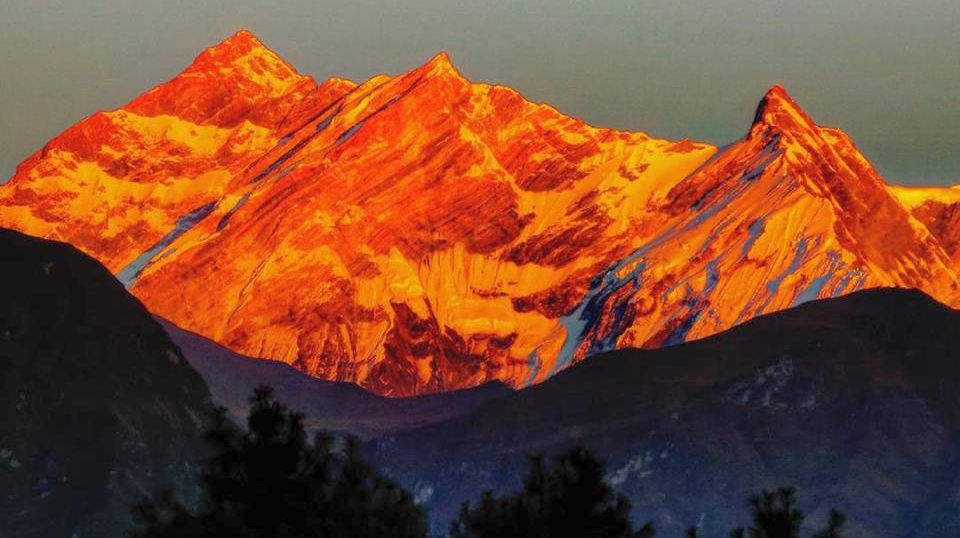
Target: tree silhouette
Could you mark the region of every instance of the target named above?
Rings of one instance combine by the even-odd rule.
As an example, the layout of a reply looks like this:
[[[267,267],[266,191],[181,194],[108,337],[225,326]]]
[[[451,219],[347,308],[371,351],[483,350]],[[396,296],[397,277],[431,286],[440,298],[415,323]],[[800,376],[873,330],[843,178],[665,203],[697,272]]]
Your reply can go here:
[[[751,538],[799,538],[805,515],[796,508],[796,492],[794,488],[788,487],[783,487],[773,491],[764,491],[747,499],[752,515],[752,525],[747,529],[740,527],[733,529],[729,534],[729,538],[743,538],[747,536]],[[841,532],[846,518],[843,514],[835,510],[831,510],[827,528],[813,535],[813,538],[842,538]]]
[[[219,408],[206,436],[214,454],[204,463],[200,480],[201,498],[195,510],[186,508],[171,491],[166,491],[134,507],[136,524],[131,536],[147,538],[188,537],[286,538],[313,537],[331,538],[376,537],[417,538],[426,536],[425,516],[407,491],[379,474],[360,457],[357,439],[347,438],[342,450],[336,450],[333,438],[325,433],[316,434],[310,442],[303,426],[303,417],[276,401],[270,388],[262,385],[255,390],[245,432],[234,426],[226,417],[225,410]]]
[[[425,514],[406,490],[380,474],[361,457],[358,439],[351,437],[338,441],[325,432],[309,438],[301,416],[275,400],[271,388],[261,385],[254,392],[245,430],[228,421],[224,408],[218,409],[205,436],[213,453],[203,464],[199,482],[200,497],[195,506],[186,506],[171,489],[163,491],[134,507],[135,526],[130,535],[135,538],[363,538],[367,537],[426,538]],[[604,480],[604,465],[585,448],[575,448],[554,458],[549,467],[542,455],[532,456],[521,491],[500,498],[487,491],[474,506],[466,502],[448,530],[450,538],[553,538],[571,536],[587,538],[654,538],[655,532],[651,522],[634,531],[630,521],[630,502]],[[804,515],[796,506],[796,490],[786,487],[749,497],[752,525],[731,530],[729,538],[799,538]],[[832,509],[827,527],[811,538],[841,538],[846,516]],[[686,529],[685,538],[698,538],[698,527]]]
[[[450,526],[450,538],[543,538],[567,536],[598,538],[649,538],[653,536],[653,526],[648,524],[638,531],[633,531],[629,517],[630,503],[624,496],[615,492],[605,481],[603,465],[587,449],[577,448],[557,456],[550,468],[546,467],[543,456],[532,456],[523,489],[518,493],[500,499],[487,492],[474,507],[464,503],[459,515]]]
[[[794,488],[784,487],[773,491],[764,491],[760,494],[752,496],[748,499],[748,503],[752,510],[753,524],[748,531],[748,537],[753,538],[799,538],[800,528],[804,518],[803,514],[796,508],[796,492]]]

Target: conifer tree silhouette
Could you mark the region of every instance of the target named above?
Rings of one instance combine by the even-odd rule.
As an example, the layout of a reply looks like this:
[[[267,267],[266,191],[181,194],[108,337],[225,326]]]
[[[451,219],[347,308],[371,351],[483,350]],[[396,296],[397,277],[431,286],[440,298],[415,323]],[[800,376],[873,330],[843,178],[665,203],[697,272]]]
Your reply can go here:
[[[773,491],[764,491],[760,494],[752,496],[748,499],[748,503],[752,510],[753,524],[748,530],[748,537],[753,538],[799,538],[801,525],[804,518],[803,514],[796,508],[796,490],[791,487],[783,487]]]
[[[487,491],[475,506],[465,504],[451,526],[449,534],[451,538],[549,538],[571,536],[598,538],[652,538],[654,529],[649,523],[638,531],[633,531],[630,519],[630,503],[624,496],[615,492],[604,479],[604,465],[584,448],[575,448],[556,457],[552,466],[548,468],[542,456],[532,456],[522,491],[499,499]]]
[[[799,538],[804,515],[796,506],[796,490],[791,487],[783,487],[772,491],[764,491],[757,495],[751,496],[748,500],[748,505],[751,509],[752,525],[746,529],[739,527],[732,530],[729,535],[731,538]],[[835,510],[831,510],[827,528],[814,534],[812,538],[842,538],[842,528],[846,519],[843,514]]]
[[[307,537],[330,538],[378,537],[419,538],[426,536],[425,516],[407,491],[379,474],[360,457],[358,440],[349,437],[342,452],[335,450],[333,437],[325,433],[316,434],[310,442],[303,426],[303,417],[276,401],[270,388],[262,385],[255,390],[245,431],[236,427],[227,419],[225,410],[218,409],[206,436],[214,454],[204,463],[200,481],[201,497],[198,507],[191,511],[168,490],[134,507],[136,526],[130,535],[145,538],[191,537],[284,538]]]

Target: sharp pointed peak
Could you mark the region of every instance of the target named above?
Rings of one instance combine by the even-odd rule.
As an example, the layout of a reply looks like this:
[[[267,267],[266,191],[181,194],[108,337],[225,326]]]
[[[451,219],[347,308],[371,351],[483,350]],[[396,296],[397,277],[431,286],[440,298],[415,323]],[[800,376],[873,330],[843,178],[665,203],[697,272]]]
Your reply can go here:
[[[256,49],[265,49],[269,50],[258,37],[251,31],[247,29],[240,29],[218,43],[206,49],[203,53],[227,53],[235,51],[239,51],[246,53]]]
[[[254,32],[250,30],[245,28],[241,28],[226,38],[223,42],[232,41],[244,41],[251,42],[262,45],[262,41],[256,36]]]
[[[270,58],[273,63],[281,64],[292,70],[290,66],[275,52],[269,48],[251,31],[247,29],[240,29],[218,43],[205,49],[194,61],[191,67],[201,69],[213,66],[224,66],[233,64],[244,58],[255,56]]]
[[[765,97],[772,96],[789,99],[792,101],[792,99],[786,89],[782,84],[776,83],[769,88],[765,94]]]
[[[802,109],[781,84],[774,84],[765,94],[758,104],[751,129],[751,134],[763,130],[772,129],[776,131],[793,131],[799,129],[807,129],[816,128],[816,124]]]
[[[266,87],[285,86],[303,79],[309,78],[302,75],[278,54],[267,46],[249,29],[240,29],[220,42],[203,50],[183,73],[186,74],[206,73],[218,77],[225,77],[227,73],[233,73]]]
[[[450,54],[446,51],[438,51],[428,62],[428,64],[443,65],[453,67],[453,63]]]
[[[435,76],[453,76],[459,78],[464,78],[454,64],[448,52],[444,51],[440,51],[432,57],[424,64],[415,70],[419,72]]]
[[[302,75],[266,46],[250,30],[240,30],[217,44],[204,49],[186,69],[170,80],[155,87],[127,104],[125,110],[148,116],[173,115],[198,123],[214,123],[225,126],[232,126],[243,117],[236,110],[246,110],[252,104],[279,97],[291,92],[296,97],[317,87],[311,77]],[[236,107],[234,103],[244,103],[244,107]]]

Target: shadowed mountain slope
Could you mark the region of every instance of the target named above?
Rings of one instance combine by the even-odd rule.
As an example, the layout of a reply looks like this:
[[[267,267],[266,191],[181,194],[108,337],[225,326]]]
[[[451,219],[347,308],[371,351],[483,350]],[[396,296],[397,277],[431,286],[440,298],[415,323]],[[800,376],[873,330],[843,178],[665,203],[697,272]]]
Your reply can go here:
[[[351,383],[326,381],[311,377],[282,362],[238,355],[208,339],[177,327],[168,321],[158,320],[191,365],[206,381],[214,402],[227,408],[232,418],[239,423],[245,422],[253,389],[262,383],[272,386],[277,399],[292,409],[305,415],[305,425],[310,429],[354,434],[364,439],[422,426],[465,414],[485,402],[512,393],[511,389],[498,382],[491,382],[477,387],[440,394],[401,398],[387,398],[369,392]]]
[[[517,486],[529,452],[552,452],[571,445],[586,445],[607,459],[608,479],[633,500],[636,518],[652,518],[667,535],[697,523],[705,536],[722,535],[746,514],[742,499],[759,489],[788,484],[797,486],[815,523],[822,521],[833,506],[850,516],[850,536],[948,536],[960,533],[960,481],[955,470],[960,461],[960,350],[948,336],[960,329],[960,314],[915,291],[879,289],[858,292],[841,298],[808,303],[786,311],[757,318],[727,332],[700,341],[657,350],[622,350],[594,357],[540,384],[487,404],[460,418],[379,440],[368,447],[380,466],[427,499],[435,525],[443,527],[464,500],[475,499],[485,489],[502,490]]]
[[[166,485],[179,485],[190,496],[195,461],[202,455],[202,422],[212,410],[206,386],[157,322],[102,265],[68,245],[39,240],[0,228],[0,466],[0,535],[23,537],[73,536],[82,537],[121,536],[129,527],[131,505],[148,492]]]

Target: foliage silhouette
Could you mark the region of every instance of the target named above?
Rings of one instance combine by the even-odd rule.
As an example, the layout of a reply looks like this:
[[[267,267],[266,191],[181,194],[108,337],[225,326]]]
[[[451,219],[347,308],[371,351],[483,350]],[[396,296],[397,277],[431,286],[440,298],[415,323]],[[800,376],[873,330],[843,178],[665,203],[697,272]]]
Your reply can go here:
[[[800,538],[800,532],[805,516],[796,506],[796,490],[791,487],[783,487],[772,491],[764,491],[757,495],[751,496],[748,501],[752,516],[752,525],[748,528],[735,528],[729,533],[730,538]],[[842,528],[846,519],[843,514],[835,510],[831,510],[827,528],[814,534],[812,538],[842,538]]]
[[[206,436],[214,454],[204,464],[200,480],[201,498],[195,510],[188,509],[171,491],[166,491],[134,507],[136,526],[130,535],[141,538],[194,537],[282,538],[309,537],[335,538],[374,537],[418,538],[427,536],[424,511],[415,504],[410,494],[390,480],[380,475],[361,458],[357,440],[349,437],[341,450],[336,450],[334,439],[326,433],[317,434],[310,442],[303,426],[303,417],[276,401],[270,388],[262,385],[255,390],[245,432],[229,422],[223,409],[219,409]]]
[[[163,491],[134,507],[135,526],[130,535],[135,538],[307,538],[362,538],[367,537],[426,538],[425,514],[406,490],[378,473],[362,457],[357,439],[350,437],[339,442],[324,432],[309,438],[303,426],[303,417],[275,400],[271,388],[261,385],[253,393],[246,429],[240,429],[227,419],[225,409],[218,409],[205,436],[213,454],[204,462],[199,483],[200,499],[196,507],[187,507],[171,489]],[[532,456],[522,490],[500,498],[487,491],[474,506],[466,502],[449,529],[449,538],[653,538],[656,530],[649,522],[637,531],[632,528],[629,499],[613,490],[604,478],[604,465],[585,448],[575,448],[556,457],[548,467],[543,455]],[[729,538],[799,538],[805,515],[796,507],[796,490],[786,487],[752,496],[748,500],[753,523],[747,528],[732,529]],[[833,509],[826,528],[811,538],[841,538],[846,516]],[[698,527],[686,529],[685,538],[698,538]]]
[[[748,531],[748,537],[753,538],[799,538],[801,525],[804,518],[803,514],[796,508],[796,493],[794,488],[784,487],[773,491],[764,491],[760,494],[749,497],[748,503],[751,508],[753,517],[753,524]]]
[[[604,479],[604,465],[584,448],[575,448],[557,457],[548,469],[542,456],[532,456],[522,491],[499,499],[489,492],[485,493],[476,505],[464,504],[459,515],[451,524],[449,534],[450,538],[552,538],[568,536],[595,538],[651,538],[654,534],[652,525],[648,523],[638,531],[633,531],[630,519],[630,504],[626,497],[615,492]]]

